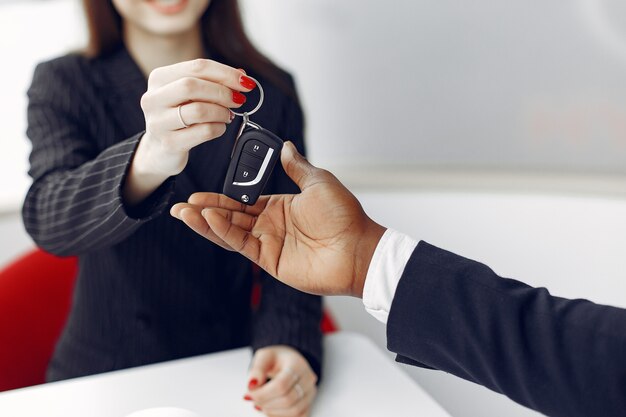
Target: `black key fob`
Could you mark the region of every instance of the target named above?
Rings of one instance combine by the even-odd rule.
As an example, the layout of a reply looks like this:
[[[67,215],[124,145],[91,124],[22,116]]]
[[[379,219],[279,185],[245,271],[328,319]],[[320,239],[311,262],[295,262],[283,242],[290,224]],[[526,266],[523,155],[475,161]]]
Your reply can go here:
[[[284,142],[273,133],[250,121],[245,117],[243,124],[232,154],[223,189],[223,193],[229,197],[248,205],[254,205],[262,192],[268,180],[279,157]]]

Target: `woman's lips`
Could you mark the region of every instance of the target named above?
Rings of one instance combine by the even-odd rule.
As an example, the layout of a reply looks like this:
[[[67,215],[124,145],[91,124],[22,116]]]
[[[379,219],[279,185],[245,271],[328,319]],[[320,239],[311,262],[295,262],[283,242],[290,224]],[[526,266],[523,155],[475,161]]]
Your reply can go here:
[[[184,9],[188,2],[188,0],[149,0],[148,4],[152,7],[158,12],[162,14],[174,14],[178,13]]]

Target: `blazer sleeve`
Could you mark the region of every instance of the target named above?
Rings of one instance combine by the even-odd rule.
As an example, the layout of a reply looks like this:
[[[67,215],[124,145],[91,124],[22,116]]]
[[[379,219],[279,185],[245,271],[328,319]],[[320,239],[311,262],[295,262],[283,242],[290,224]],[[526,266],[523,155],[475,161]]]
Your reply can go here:
[[[88,107],[97,99],[96,93],[84,87],[84,79],[76,61],[59,65],[57,60],[38,65],[28,92],[28,136],[32,144],[29,175],[34,179],[24,202],[22,213],[26,230],[37,244],[46,251],[61,256],[75,255],[118,243],[135,231],[140,225],[159,214],[167,205],[173,190],[173,180],[168,180],[147,200],[131,212],[122,201],[122,185],[143,131],[102,151],[98,150],[94,138],[90,135]]]
[[[261,298],[259,308],[255,315],[255,323],[253,332],[252,345],[255,350],[264,346],[282,344],[294,347],[306,358],[319,379],[321,375],[322,353],[322,338],[320,325],[322,313],[322,302],[321,297],[304,293],[287,286],[276,280],[261,269]],[[283,129],[276,133],[282,138],[292,141],[299,151],[304,153],[304,144],[303,133],[304,127],[302,110],[297,100],[288,98],[283,112]],[[269,193],[299,193],[299,189],[284,172],[281,164],[277,163],[275,170],[272,176],[272,182],[268,188]]]
[[[397,359],[401,362],[432,367],[474,382],[506,395],[516,402],[551,416],[617,416],[626,414],[626,310],[595,304],[586,300],[569,300],[553,296],[544,288],[533,288],[514,280],[499,277],[485,265],[420,242],[409,260],[395,294],[387,326],[388,348],[399,355]]]

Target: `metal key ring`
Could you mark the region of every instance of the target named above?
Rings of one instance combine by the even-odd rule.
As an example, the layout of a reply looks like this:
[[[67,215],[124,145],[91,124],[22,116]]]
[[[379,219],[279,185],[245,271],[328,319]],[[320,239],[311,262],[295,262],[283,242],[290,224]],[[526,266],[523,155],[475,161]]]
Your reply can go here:
[[[260,95],[258,105],[250,111],[242,113],[239,113],[231,110],[234,115],[244,117],[245,114],[246,115],[250,116],[251,115],[258,111],[262,105],[264,100],[264,91],[260,83],[254,78],[250,76],[246,76],[249,78],[253,80],[256,84],[259,90]]]

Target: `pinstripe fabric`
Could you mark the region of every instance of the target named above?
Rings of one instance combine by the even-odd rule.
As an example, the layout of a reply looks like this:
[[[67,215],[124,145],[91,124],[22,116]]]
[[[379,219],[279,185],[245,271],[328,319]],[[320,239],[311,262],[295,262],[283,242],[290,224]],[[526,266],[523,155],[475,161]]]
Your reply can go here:
[[[223,137],[200,146],[191,151],[188,167],[177,177],[169,179],[138,208],[129,211],[121,199],[121,187],[145,125],[138,101],[147,87],[145,78],[124,48],[108,56],[91,60],[79,55],[70,55],[40,64],[36,69],[29,92],[28,135],[32,143],[30,174],[34,180],[23,205],[23,217],[26,229],[39,246],[55,255],[79,255],[79,273],[70,316],[49,368],[48,379],[55,380],[91,374],[252,344],[254,348],[275,344],[287,344],[301,350],[318,374],[321,360],[320,299],[288,288],[263,273],[261,306],[256,313],[250,310],[251,265],[238,255],[221,249],[198,236],[167,213],[172,202],[185,201],[193,191],[221,191],[237,124],[231,125]],[[303,150],[301,111],[298,104],[261,79],[266,91],[266,104],[254,117],[260,124],[292,140]],[[274,173],[269,186],[271,192],[297,192],[296,188],[280,168]]]

